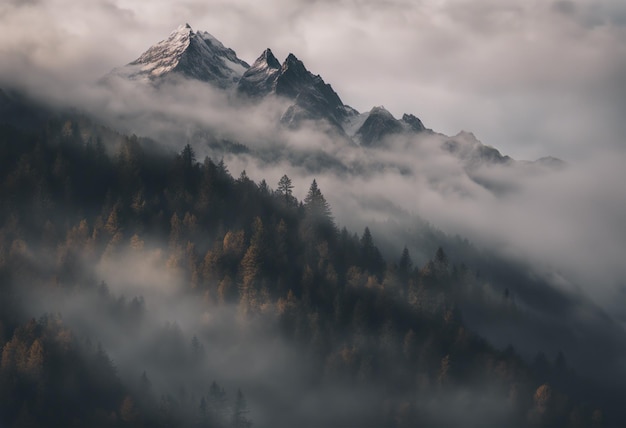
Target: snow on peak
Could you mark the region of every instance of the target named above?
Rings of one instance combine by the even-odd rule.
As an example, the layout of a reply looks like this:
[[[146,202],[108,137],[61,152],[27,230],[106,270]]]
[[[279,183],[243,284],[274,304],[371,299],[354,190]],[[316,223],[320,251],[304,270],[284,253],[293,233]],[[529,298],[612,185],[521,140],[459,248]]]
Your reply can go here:
[[[264,96],[274,91],[277,79],[279,77],[281,66],[279,62],[273,54],[269,47],[257,58],[251,67],[246,70],[238,83],[238,92],[252,98],[256,98]]]
[[[295,69],[299,71],[302,70],[306,70],[306,68],[303,63],[303,62],[298,59],[293,53],[289,53],[282,66],[284,70],[291,68]]]
[[[132,79],[145,79],[152,80],[173,73],[209,82],[223,88],[232,86],[245,72],[249,65],[237,57],[236,53],[231,49],[227,48],[216,38],[208,32],[201,31],[195,32],[188,23],[180,26],[170,34],[168,38],[152,46],[137,59],[114,73]]]
[[[280,63],[276,57],[275,57],[270,48],[267,48],[263,53],[259,59],[263,59],[264,63],[271,68],[278,69],[280,68]]]
[[[193,32],[188,24],[180,26],[170,34],[168,38],[152,46],[137,59],[128,65],[141,65],[140,73],[148,74],[152,77],[158,77],[174,69],[178,64],[181,56],[189,46]]]
[[[197,33],[206,43],[214,46],[221,49],[226,49],[222,42],[220,41],[211,34],[205,31],[198,31]]]
[[[277,58],[272,53],[271,49],[267,48],[255,61],[248,71],[248,74],[262,72],[267,73],[271,73],[275,70],[280,69],[281,65]]]
[[[391,113],[383,106],[379,106],[375,106],[370,110],[369,114],[372,115],[383,115],[392,119],[395,119]]]

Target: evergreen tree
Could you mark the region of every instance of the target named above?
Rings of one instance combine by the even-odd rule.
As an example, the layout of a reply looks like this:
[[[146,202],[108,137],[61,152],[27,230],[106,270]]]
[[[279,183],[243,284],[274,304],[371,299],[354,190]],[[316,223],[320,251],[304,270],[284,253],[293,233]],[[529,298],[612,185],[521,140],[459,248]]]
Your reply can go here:
[[[401,257],[398,263],[398,271],[404,281],[408,276],[413,266],[413,264],[408,248],[404,247]]]
[[[286,174],[281,177],[278,183],[278,187],[277,192],[283,201],[288,205],[292,205],[295,201],[292,191],[294,187],[290,178]]]
[[[185,169],[191,169],[194,164],[195,164],[196,160],[195,153],[193,149],[190,145],[191,144],[186,144],[180,154],[183,165]]]
[[[308,216],[314,219],[327,222],[332,223],[332,215],[330,207],[322,193],[318,187],[316,180],[314,179],[304,200],[304,205]]]
[[[405,298],[408,292],[409,286],[409,280],[413,266],[413,263],[408,248],[404,247],[402,254],[398,263],[398,276],[403,295]]]
[[[378,249],[374,244],[370,229],[366,227],[360,241],[361,265],[364,269],[380,278],[381,278],[385,268],[385,263],[383,258]]]
[[[233,408],[232,421],[231,423],[233,428],[249,428],[252,426],[252,422],[245,416],[249,413],[249,409],[247,407],[247,403],[243,393],[238,389]]]

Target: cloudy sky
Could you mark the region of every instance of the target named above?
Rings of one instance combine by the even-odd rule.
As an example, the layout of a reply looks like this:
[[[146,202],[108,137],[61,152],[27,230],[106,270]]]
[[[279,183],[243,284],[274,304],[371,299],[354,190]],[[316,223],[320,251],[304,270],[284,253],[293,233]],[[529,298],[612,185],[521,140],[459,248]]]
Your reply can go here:
[[[0,5],[0,77],[58,88],[75,87],[77,82],[90,82],[113,68],[133,60],[150,45],[164,38],[181,23],[189,22],[194,29],[207,30],[250,63],[268,46],[282,59],[291,51],[304,61],[309,69],[331,83],[345,102],[362,111],[381,104],[397,116],[409,111],[417,115],[431,128],[450,135],[463,129],[474,132],[480,140],[514,157],[527,159],[551,155],[574,161],[588,157],[599,150],[622,150],[626,91],[626,3],[619,0],[471,0],[274,0],[261,2],[249,0],[155,0],[148,2],[137,0],[4,0]]]

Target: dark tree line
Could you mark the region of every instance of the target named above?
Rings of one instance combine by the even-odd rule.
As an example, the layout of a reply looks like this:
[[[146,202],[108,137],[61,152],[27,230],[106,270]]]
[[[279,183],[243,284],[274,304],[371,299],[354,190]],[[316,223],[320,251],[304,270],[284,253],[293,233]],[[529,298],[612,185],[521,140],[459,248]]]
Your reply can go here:
[[[378,391],[377,406],[366,406],[354,422],[362,426],[437,426],[443,423],[424,403],[445,398],[458,389],[469,388],[501,399],[498,405],[505,406],[497,423],[509,426],[600,426],[604,418],[591,394],[566,395],[576,379],[562,360],[527,365],[512,349],[499,352],[466,328],[456,302],[476,291],[476,276],[462,265],[453,265],[441,247],[423,267],[415,266],[406,248],[394,262],[383,258],[368,227],[358,236],[336,226],[330,208],[315,179],[301,203],[292,195],[293,183],[285,174],[273,189],[264,181],[257,185],[244,172],[235,180],[224,163],[207,157],[199,163],[190,144],[177,155],[155,153],[138,137],[121,137],[113,155],[108,153],[96,127],[87,129],[77,119],[55,120],[33,133],[6,126],[0,128],[0,341],[2,364],[0,372],[0,423],[9,426],[251,426],[244,395],[239,390],[229,404],[224,389],[214,383],[200,397],[171,392],[154,397],[146,372],[132,381],[121,379],[103,348],[80,342],[58,317],[45,317],[38,321],[21,319],[16,287],[90,288],[129,326],[142,322],[142,299],[125,300],[112,296],[94,277],[89,267],[129,252],[141,256],[157,249],[165,267],[184,278],[185,292],[210,305],[236,305],[243,319],[277,326],[281,336],[296,348],[312,372],[307,387],[319,388],[337,384],[348,389],[370,387]],[[161,355],[170,364],[190,364],[194,355],[202,355],[202,342],[195,337],[187,351]],[[163,349],[180,349],[184,341],[174,327],[160,336],[174,344]],[[54,255],[41,264],[41,254]]]

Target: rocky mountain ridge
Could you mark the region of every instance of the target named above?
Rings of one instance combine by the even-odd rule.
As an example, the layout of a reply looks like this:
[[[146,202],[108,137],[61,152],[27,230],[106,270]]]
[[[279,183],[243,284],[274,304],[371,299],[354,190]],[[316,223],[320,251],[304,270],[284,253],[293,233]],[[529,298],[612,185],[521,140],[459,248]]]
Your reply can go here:
[[[415,115],[406,113],[398,120],[382,106],[376,106],[366,112],[360,112],[343,102],[335,90],[318,74],[314,74],[291,52],[281,64],[270,48],[265,49],[252,65],[239,58],[234,50],[226,47],[217,39],[207,32],[193,30],[188,23],[180,26],[164,40],[154,45],[132,62],[120,68],[115,69],[105,78],[116,77],[156,85],[166,80],[181,78],[201,81],[226,92],[231,99],[246,103],[257,103],[269,97],[276,97],[288,101],[288,107],[283,111],[280,123],[289,129],[296,129],[308,122],[323,122],[332,134],[364,148],[385,148],[390,137],[399,136],[438,135],[442,140],[441,148],[474,166],[482,162],[501,165],[514,161],[493,147],[485,145],[473,136],[466,138],[464,132],[451,137],[433,132]],[[556,164],[553,162],[541,162],[543,166]]]
[[[189,24],[180,26],[164,40],[152,46],[135,60],[125,66],[113,70],[109,75],[131,80],[157,84],[163,80],[178,77],[200,80],[221,89],[232,91],[240,98],[253,102],[269,96],[276,96],[290,100],[291,104],[283,114],[281,122],[291,128],[297,128],[305,120],[324,120],[339,133],[351,139],[356,143],[370,146],[378,144],[384,137],[403,132],[421,132],[426,130],[420,119],[407,113],[399,121],[382,107],[375,107],[369,112],[361,113],[344,103],[330,84],[326,83],[320,75],[311,73],[302,62],[292,53],[281,63],[268,47],[251,66],[237,56],[234,50],[225,47],[221,42],[207,32],[193,30]]]

